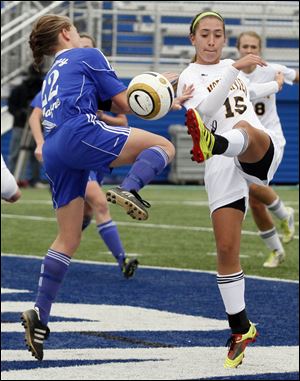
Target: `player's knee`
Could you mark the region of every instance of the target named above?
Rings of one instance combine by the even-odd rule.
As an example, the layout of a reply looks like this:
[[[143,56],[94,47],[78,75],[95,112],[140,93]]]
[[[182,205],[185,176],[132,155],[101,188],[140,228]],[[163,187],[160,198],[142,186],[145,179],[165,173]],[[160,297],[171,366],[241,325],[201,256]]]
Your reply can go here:
[[[220,258],[225,261],[234,255],[232,254],[236,252],[236,246],[235,242],[231,242],[231,241],[225,239],[225,240],[218,242],[217,249],[219,259]]]
[[[254,197],[252,196],[250,196],[249,199],[249,205],[252,210],[259,210],[263,207],[264,207],[262,203]]]
[[[68,253],[69,255],[73,255],[78,248],[80,244],[81,238],[81,231],[74,234],[60,234],[59,239],[60,239],[60,243],[64,246],[65,250],[64,252]]]
[[[222,250],[218,250],[218,267],[220,267],[224,269],[228,269],[229,272],[231,268],[235,268],[239,265],[240,261],[239,257],[239,253],[234,251],[233,249],[229,249],[229,247]]]
[[[165,139],[164,146],[165,147],[163,147],[168,156],[169,160],[169,162],[172,161],[175,156],[175,148],[174,146],[169,140]]]

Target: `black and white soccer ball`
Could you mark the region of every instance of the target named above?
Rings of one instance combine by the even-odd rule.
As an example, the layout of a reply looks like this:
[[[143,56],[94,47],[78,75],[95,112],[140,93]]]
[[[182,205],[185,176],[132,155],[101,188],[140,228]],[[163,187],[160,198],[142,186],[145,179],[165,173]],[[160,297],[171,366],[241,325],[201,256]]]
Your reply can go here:
[[[147,72],[142,74],[141,74],[134,77],[129,84],[127,90],[127,97],[129,105],[134,114],[143,119],[150,120],[156,120],[161,118],[167,114],[171,107],[174,99],[174,89],[170,82],[161,74],[154,72]]]

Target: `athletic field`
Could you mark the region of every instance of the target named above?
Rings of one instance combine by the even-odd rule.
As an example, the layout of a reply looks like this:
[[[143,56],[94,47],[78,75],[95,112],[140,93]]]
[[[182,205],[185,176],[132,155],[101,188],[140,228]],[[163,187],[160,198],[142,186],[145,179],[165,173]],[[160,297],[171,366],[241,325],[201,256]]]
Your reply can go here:
[[[208,206],[206,193],[203,187],[197,186],[160,186],[152,185],[141,191],[141,196],[153,204],[149,211],[150,217],[146,222],[136,221],[128,217],[120,207],[111,204],[110,209],[113,219],[117,222],[123,244],[128,254],[137,255],[142,265],[157,266],[191,269],[216,270],[215,246]],[[24,189],[21,201],[15,204],[2,203],[2,252],[11,253],[44,256],[56,235],[57,229],[50,194],[47,190],[40,190]],[[256,228],[249,210],[244,224],[241,250],[242,264],[245,274],[297,280],[299,272],[299,263],[298,256],[299,240],[298,187],[274,187],[287,206],[295,208],[295,215],[297,232],[294,241],[286,246],[287,259],[278,269],[262,269],[262,263],[269,252],[257,234]],[[84,231],[81,245],[76,255],[76,259],[80,259],[114,263],[114,259],[99,236],[94,223]]]
[[[129,256],[137,256],[141,265],[134,278],[127,281],[122,277],[113,258],[99,237],[94,223],[84,231],[81,245],[68,272],[53,309],[49,325],[51,332],[49,341],[45,342],[44,360],[40,363],[33,359],[24,346],[23,329],[19,322],[20,311],[32,307],[35,298],[41,260],[55,236],[57,229],[49,192],[45,190],[24,189],[21,201],[15,204],[2,203],[2,362],[1,379],[31,380],[36,379],[112,379],[166,379],[276,379],[295,380],[299,378],[298,351],[299,342],[298,311],[299,238],[298,187],[275,187],[277,192],[285,203],[296,210],[296,233],[294,241],[285,246],[287,256],[286,261],[277,269],[264,269],[261,265],[269,252],[259,238],[249,211],[244,223],[241,254],[242,267],[246,275],[246,299],[249,316],[257,325],[260,335],[256,343],[247,348],[244,363],[236,370],[227,370],[222,367],[227,352],[225,346],[229,333],[224,310],[215,280],[215,245],[204,188],[197,186],[164,186],[152,185],[141,192],[142,197],[152,204],[149,221],[140,222],[133,221],[116,205],[110,207],[113,219],[117,222],[122,240]]]

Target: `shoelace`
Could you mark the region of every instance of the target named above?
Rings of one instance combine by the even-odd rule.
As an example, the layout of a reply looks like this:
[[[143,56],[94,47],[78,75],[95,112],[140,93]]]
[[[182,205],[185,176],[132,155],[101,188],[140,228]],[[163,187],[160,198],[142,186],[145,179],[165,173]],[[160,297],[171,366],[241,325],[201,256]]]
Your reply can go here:
[[[135,196],[138,201],[142,203],[142,206],[143,204],[146,208],[150,208],[151,206],[151,204],[145,200],[142,199],[140,195],[139,195],[137,191],[133,190],[130,192]]]

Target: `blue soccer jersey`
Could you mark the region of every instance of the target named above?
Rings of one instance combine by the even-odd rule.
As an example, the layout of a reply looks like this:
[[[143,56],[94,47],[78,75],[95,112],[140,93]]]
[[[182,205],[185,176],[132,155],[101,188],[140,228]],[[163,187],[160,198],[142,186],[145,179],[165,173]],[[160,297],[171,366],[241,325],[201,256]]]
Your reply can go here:
[[[36,94],[36,95],[33,99],[30,105],[33,108],[38,108],[42,109],[42,97],[41,90],[40,92]]]
[[[130,134],[130,127],[116,126],[110,126],[97,118],[98,102],[104,102],[127,89],[119,79],[103,54],[98,49],[90,48],[75,48],[62,51],[58,54],[43,83],[42,96],[43,124],[45,132],[45,142],[43,148],[43,156],[46,173],[52,189],[54,207],[58,208],[67,204],[72,200],[78,197],[84,197],[87,182],[91,170],[101,174],[110,173],[110,165],[120,154]]]
[[[60,127],[66,121],[81,114],[96,114],[99,101],[106,101],[126,89],[125,85],[118,79],[114,71],[105,57],[98,49],[90,48],[73,48],[61,52],[57,56],[43,83],[42,94],[43,122],[47,134],[52,128]]]

